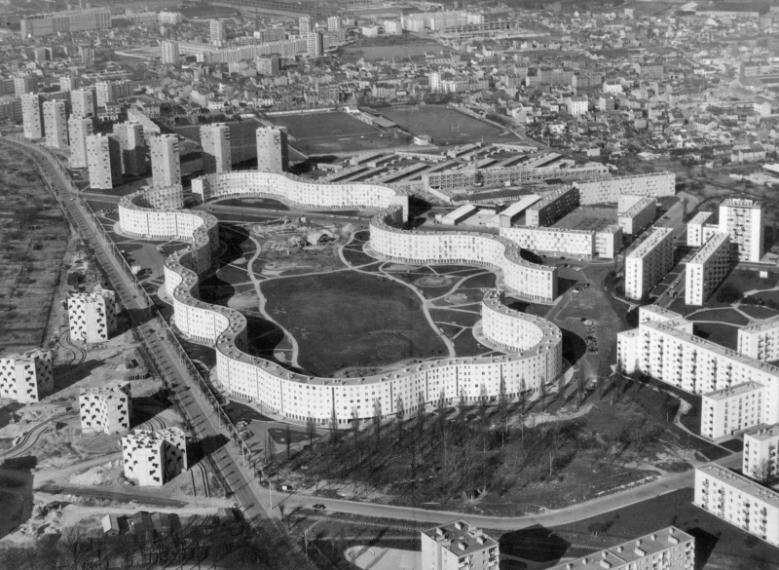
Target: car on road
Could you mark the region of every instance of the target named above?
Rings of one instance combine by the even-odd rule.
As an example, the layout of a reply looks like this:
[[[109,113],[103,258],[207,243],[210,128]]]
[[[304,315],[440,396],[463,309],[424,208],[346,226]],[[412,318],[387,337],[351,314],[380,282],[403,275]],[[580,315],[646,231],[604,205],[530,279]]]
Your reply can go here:
[[[318,504],[314,504],[313,507],[316,510],[325,510],[326,508],[327,507],[323,504],[319,503]]]

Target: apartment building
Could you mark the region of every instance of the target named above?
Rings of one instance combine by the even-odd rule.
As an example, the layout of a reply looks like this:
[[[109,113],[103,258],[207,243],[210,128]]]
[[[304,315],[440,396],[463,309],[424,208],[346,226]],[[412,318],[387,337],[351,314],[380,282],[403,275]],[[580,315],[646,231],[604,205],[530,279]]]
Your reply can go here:
[[[178,41],[162,41],[160,45],[161,59],[162,64],[167,65],[178,65],[180,58]]]
[[[737,349],[739,353],[763,361],[770,361],[779,360],[779,316],[768,319],[754,322],[738,329],[738,334]]]
[[[702,396],[701,435],[713,439],[732,434],[758,425],[779,423],[779,368],[743,355],[694,335],[689,322],[682,318],[664,321],[650,317],[635,329],[620,332],[617,336],[617,368],[625,373],[640,372],[685,391]]]
[[[72,115],[79,117],[86,117],[90,116],[97,117],[97,100],[94,87],[85,87],[70,91],[70,96]]]
[[[5,356],[0,356],[0,398],[7,398],[22,403],[29,403],[38,402],[44,396],[52,392],[54,388],[53,367],[53,357],[51,351],[37,349],[20,354],[12,354]]]
[[[20,22],[22,38],[42,37],[59,33],[70,33],[93,30],[106,29],[111,27],[111,11],[107,8],[90,8],[58,12],[26,18],[22,18]]]
[[[582,205],[588,205],[618,202],[619,196],[624,194],[651,197],[674,196],[676,192],[675,186],[676,182],[675,174],[670,172],[614,177],[607,178],[603,177],[589,181],[580,181],[575,183],[580,193],[580,200]]]
[[[289,167],[289,156],[287,134],[284,129],[276,127],[259,127],[256,132],[257,164],[257,170],[261,172],[267,172],[278,173],[287,171]]]
[[[656,202],[655,198],[629,194],[623,194],[618,197],[618,210],[617,208],[618,223],[624,234],[633,235],[638,235],[654,221],[656,213]]]
[[[88,389],[81,389],[79,397],[79,408],[82,432],[86,433],[95,432],[102,432],[107,434],[122,433],[129,430],[131,415],[131,391],[129,382],[113,381],[99,387]]]
[[[175,134],[159,134],[161,135],[152,136],[149,142],[150,148],[152,175],[152,185],[162,187],[173,186],[181,183],[180,150],[178,138]]]
[[[122,437],[122,456],[124,476],[140,486],[161,486],[188,469],[186,438],[185,433],[180,428],[172,427],[156,431],[146,430],[135,430]]]
[[[633,247],[627,254],[625,258],[624,279],[625,296],[629,299],[638,300],[644,299],[655,285],[661,281],[672,268],[674,263],[673,228],[654,227],[646,233],[646,237]]]
[[[60,149],[68,149],[69,143],[67,117],[67,105],[65,101],[59,100],[52,100],[43,102],[42,109],[45,134],[45,144],[53,148]]]
[[[563,187],[551,191],[544,195],[536,202],[527,208],[525,212],[525,224],[530,227],[547,226],[551,225],[578,207],[580,203],[579,194],[579,190],[575,187]]]
[[[500,229],[500,236],[509,239],[520,247],[534,252],[558,257],[562,256],[583,259],[592,259],[595,255],[595,232],[582,230],[573,230],[561,228],[531,227],[505,227]]]
[[[122,181],[121,152],[120,144],[114,137],[103,134],[91,134],[86,136],[86,149],[89,184],[92,189],[111,189]]]
[[[90,117],[87,118],[73,115],[68,120],[69,145],[70,149],[69,164],[70,168],[87,168],[88,164],[87,159],[88,155],[87,150],[87,138],[94,133],[94,119]]]
[[[763,244],[764,234],[762,210],[762,205],[758,200],[738,198],[731,198],[723,201],[719,207],[719,231],[728,234],[732,242],[736,247],[738,261],[760,261],[763,255],[764,249]]]
[[[689,534],[674,526],[670,526],[652,533],[582,557],[553,566],[548,570],[695,570],[695,538]]]
[[[690,247],[701,247],[706,240],[704,237],[704,227],[713,215],[713,212],[702,211],[697,213],[688,221],[686,226],[687,232],[687,238],[686,245]]]
[[[228,172],[232,170],[232,163],[231,140],[230,129],[228,125],[224,123],[215,123],[200,126],[200,140],[202,151],[203,171],[207,174]]]
[[[43,99],[41,95],[37,93],[26,93],[21,96],[23,131],[24,138],[30,140],[35,140],[43,138],[44,134],[43,109]]]
[[[732,268],[733,254],[729,235],[725,233],[714,233],[685,265],[685,301],[686,305],[701,306],[705,302],[727,276]]]
[[[421,532],[421,570],[498,570],[500,557],[498,542],[464,520],[458,520],[443,525],[437,526]]]
[[[147,171],[146,158],[146,145],[144,137],[143,125],[139,122],[133,121],[127,121],[123,123],[118,123],[113,125],[113,135],[119,143],[120,156],[122,172],[131,176],[141,176],[145,175]]]
[[[715,463],[711,463],[695,468],[695,479],[694,505],[715,516],[775,546],[779,546],[779,493],[727,468]]]
[[[769,426],[761,426],[751,431],[744,433],[742,460],[742,473],[754,480],[762,483],[779,478],[779,423]]]
[[[68,320],[70,338],[75,342],[88,344],[105,342],[116,329],[117,321],[117,309],[114,291],[99,288],[91,293],[79,293],[71,295],[67,300]]]

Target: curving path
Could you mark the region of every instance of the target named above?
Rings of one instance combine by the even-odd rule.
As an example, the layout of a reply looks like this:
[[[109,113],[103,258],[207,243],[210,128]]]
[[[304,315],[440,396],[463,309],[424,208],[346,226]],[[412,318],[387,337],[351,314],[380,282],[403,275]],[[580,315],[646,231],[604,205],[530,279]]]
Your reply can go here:
[[[67,411],[52,416],[36,425],[22,435],[17,437],[14,445],[0,456],[0,460],[5,460],[18,457],[23,456],[37,443],[43,433],[47,431],[57,422],[66,421],[78,418],[77,412]]]

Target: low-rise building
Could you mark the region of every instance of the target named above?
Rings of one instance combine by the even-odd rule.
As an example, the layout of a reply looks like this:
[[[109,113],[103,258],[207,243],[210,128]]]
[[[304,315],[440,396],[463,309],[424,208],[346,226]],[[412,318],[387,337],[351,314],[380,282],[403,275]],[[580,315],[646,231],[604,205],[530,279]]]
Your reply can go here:
[[[52,392],[54,387],[52,353],[46,350],[37,349],[20,354],[13,354],[0,357],[0,397],[10,399],[22,403],[38,402],[45,395]]]
[[[86,433],[93,432],[102,432],[109,434],[126,432],[130,428],[131,410],[131,392],[129,382],[113,381],[101,387],[81,390],[79,398],[80,417],[82,432]]]
[[[447,570],[498,570],[499,564],[499,543],[462,519],[420,532],[421,534],[421,556],[423,569]]]
[[[695,570],[695,538],[689,534],[674,526],[670,526],[652,533],[594,553],[552,567],[548,570]]]

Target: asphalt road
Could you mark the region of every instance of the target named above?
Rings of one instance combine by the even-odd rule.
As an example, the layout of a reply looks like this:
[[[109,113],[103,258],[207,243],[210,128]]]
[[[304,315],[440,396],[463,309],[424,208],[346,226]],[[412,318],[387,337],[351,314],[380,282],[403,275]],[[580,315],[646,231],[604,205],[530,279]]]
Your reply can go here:
[[[97,223],[88,213],[67,173],[51,154],[37,145],[16,139],[6,138],[6,141],[27,151],[42,168],[60,205],[81,237],[94,249],[97,262],[101,266],[122,304],[131,314],[136,325],[136,330],[156,368],[167,384],[180,386],[173,393],[185,417],[189,418],[195,435],[201,440],[221,441],[224,437],[217,415],[198,386],[197,379],[191,374],[176,348],[164,332],[167,325],[153,310],[121,260],[112,252],[112,248],[97,227]],[[247,520],[266,516],[259,500],[264,492],[247,467],[241,464],[240,453],[235,445],[229,443],[219,447],[211,454],[210,458],[242,509]],[[194,388],[187,390],[181,389],[184,385]]]

